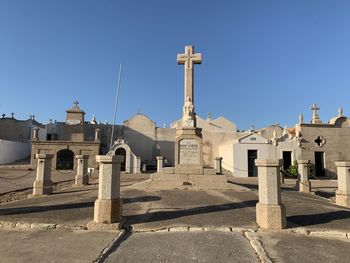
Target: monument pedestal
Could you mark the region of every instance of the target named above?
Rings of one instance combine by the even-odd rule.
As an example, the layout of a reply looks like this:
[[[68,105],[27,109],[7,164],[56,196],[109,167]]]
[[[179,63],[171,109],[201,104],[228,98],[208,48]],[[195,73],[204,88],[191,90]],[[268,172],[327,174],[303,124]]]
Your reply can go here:
[[[183,127],[176,130],[175,155],[175,174],[197,174],[195,175],[203,174],[203,146],[202,129],[194,127]]]

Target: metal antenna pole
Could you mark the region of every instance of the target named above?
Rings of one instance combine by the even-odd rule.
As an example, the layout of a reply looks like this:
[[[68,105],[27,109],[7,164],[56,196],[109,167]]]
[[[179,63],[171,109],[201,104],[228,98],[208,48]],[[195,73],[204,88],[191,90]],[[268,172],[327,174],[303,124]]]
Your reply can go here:
[[[120,64],[118,78],[117,85],[117,89],[116,93],[114,109],[114,113],[112,127],[111,137],[110,144],[110,150],[109,150],[110,152],[113,145],[113,141],[114,129],[116,118],[118,104],[119,98],[120,83],[121,77],[122,68],[122,64]]]

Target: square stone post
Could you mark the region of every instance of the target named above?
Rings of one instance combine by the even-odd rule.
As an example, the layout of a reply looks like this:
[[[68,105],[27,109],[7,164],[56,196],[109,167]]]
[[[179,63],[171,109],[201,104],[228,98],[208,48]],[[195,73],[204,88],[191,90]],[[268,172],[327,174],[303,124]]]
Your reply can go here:
[[[215,164],[216,174],[222,174],[222,159],[224,158],[220,157],[216,157],[215,160]]]
[[[36,178],[33,185],[33,195],[48,195],[52,193],[53,189],[53,184],[51,180],[51,170],[52,160],[54,156],[53,154],[36,154],[36,159],[38,160]]]
[[[311,184],[309,180],[308,172],[308,168],[309,160],[297,160],[298,169],[299,177],[299,191],[301,192],[310,193],[311,191]]]
[[[134,164],[134,173],[138,174],[141,173],[141,157],[136,157],[136,162]]]
[[[280,172],[280,168],[282,160],[274,159],[270,160],[255,160],[255,164],[258,168],[258,177],[259,197],[259,201],[256,206],[256,219],[259,226],[263,228],[270,229],[281,229],[286,228],[287,224],[286,217],[286,211],[285,207],[281,202]]]
[[[338,189],[336,192],[336,204],[342,206],[350,207],[350,161],[338,161],[340,162],[335,162],[335,165],[337,169],[338,185]]]
[[[75,184],[78,185],[88,185],[89,178],[88,173],[88,155],[76,155],[77,163],[77,173],[75,179]]]
[[[157,156],[157,173],[161,173],[163,168],[163,164],[164,158],[163,156]]]
[[[94,211],[94,223],[116,223],[122,221],[122,200],[120,197],[120,169],[121,163],[124,158],[123,156],[107,155],[97,155],[96,160],[99,164],[99,177],[98,198],[95,202]]]

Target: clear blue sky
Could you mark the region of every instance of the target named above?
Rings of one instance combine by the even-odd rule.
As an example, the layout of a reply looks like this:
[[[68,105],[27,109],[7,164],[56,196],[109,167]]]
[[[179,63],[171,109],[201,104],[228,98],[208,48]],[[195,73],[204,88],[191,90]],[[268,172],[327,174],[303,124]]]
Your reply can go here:
[[[19,119],[27,118],[31,114],[35,114],[38,120],[45,123],[50,119],[64,120],[66,109],[72,106],[73,100],[78,99],[89,120],[94,113],[99,121],[112,120],[116,81],[119,64],[124,64],[117,123],[127,119],[140,110],[162,126],[180,118],[183,104],[183,66],[176,64],[176,54],[184,51],[184,45],[193,44],[196,51],[203,54],[203,63],[195,67],[195,90],[197,115],[205,117],[210,111],[214,118],[221,115],[235,122],[240,129],[246,129],[253,125],[260,127],[278,122],[282,125],[294,125],[297,121],[299,112],[304,114],[304,119],[309,121],[311,117],[310,105],[315,102],[321,106],[320,117],[325,122],[336,115],[338,106],[343,106],[345,115],[350,114],[350,2],[337,0],[280,1],[242,0],[200,1],[126,0],[122,1],[102,0],[97,1],[77,0],[0,0],[0,114],[14,112]]]

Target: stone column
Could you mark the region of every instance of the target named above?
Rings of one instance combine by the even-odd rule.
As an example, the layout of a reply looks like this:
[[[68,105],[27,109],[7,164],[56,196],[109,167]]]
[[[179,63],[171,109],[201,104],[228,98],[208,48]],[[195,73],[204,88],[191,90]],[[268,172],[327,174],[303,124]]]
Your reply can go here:
[[[95,130],[95,139],[93,140],[98,141],[100,140],[100,130],[101,129],[97,128]]]
[[[162,173],[163,165],[164,157],[162,156],[157,156],[157,173]]]
[[[39,128],[37,127],[36,126],[33,130],[33,140],[39,140]]]
[[[215,164],[216,174],[222,174],[222,159],[224,158],[220,157],[216,157],[215,160]]]
[[[38,161],[37,167],[36,180],[34,181],[33,190],[33,195],[48,195],[52,193],[53,189],[53,184],[51,180],[51,172],[52,158],[55,156],[52,154],[36,154],[36,158]]]
[[[286,228],[287,224],[286,217],[286,211],[285,207],[281,202],[280,172],[280,168],[282,160],[274,159],[270,160],[255,160],[255,164],[258,168],[258,177],[259,197],[259,201],[256,206],[256,219],[259,226],[263,228],[272,229],[281,229]]]
[[[88,185],[89,176],[88,175],[88,155],[76,155],[77,163],[77,173],[75,179],[75,184],[78,185]]]
[[[337,167],[338,186],[338,190],[336,192],[336,204],[342,206],[350,207],[350,161],[338,161],[340,162],[335,162],[335,166]]]
[[[299,191],[302,192],[308,193],[311,192],[311,184],[309,180],[308,173],[308,168],[309,160],[297,160],[298,169],[299,177]]]
[[[96,160],[99,164],[99,179],[98,198],[95,202],[94,211],[94,223],[116,223],[121,221],[122,217],[122,200],[120,197],[120,165],[123,160],[123,156],[108,155],[97,155]]]
[[[136,157],[135,163],[134,166],[134,173],[138,174],[141,173],[141,157]]]

